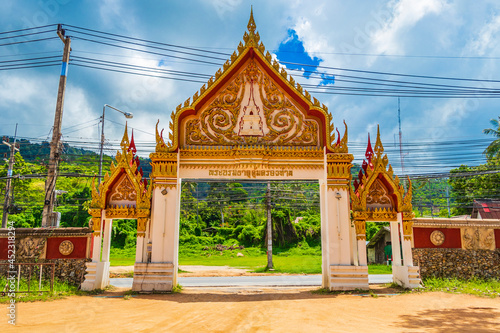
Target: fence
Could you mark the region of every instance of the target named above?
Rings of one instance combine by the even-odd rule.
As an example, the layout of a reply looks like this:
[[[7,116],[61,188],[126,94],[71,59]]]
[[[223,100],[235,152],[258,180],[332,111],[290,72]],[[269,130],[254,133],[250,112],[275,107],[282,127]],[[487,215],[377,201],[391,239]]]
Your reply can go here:
[[[6,263],[0,263],[0,267],[3,266],[7,266],[4,272],[8,280],[13,278],[17,278],[17,286],[15,291],[10,291],[8,292],[23,293],[39,293],[48,292],[53,293],[54,284],[55,268],[55,263],[12,263],[14,264]],[[45,274],[45,278],[48,275],[50,280],[50,290],[42,290],[42,281]],[[32,285],[33,276],[36,280],[38,277],[38,290],[32,290],[31,283]],[[27,290],[20,290],[20,283],[24,276],[26,282],[26,286]],[[51,266],[51,271],[49,276],[47,273],[44,274],[44,266]],[[7,282],[1,294],[4,297],[6,293],[8,288],[9,283]],[[17,267],[17,268],[12,269],[12,267]],[[38,267],[38,273],[36,268]],[[4,271],[2,268],[0,271]]]

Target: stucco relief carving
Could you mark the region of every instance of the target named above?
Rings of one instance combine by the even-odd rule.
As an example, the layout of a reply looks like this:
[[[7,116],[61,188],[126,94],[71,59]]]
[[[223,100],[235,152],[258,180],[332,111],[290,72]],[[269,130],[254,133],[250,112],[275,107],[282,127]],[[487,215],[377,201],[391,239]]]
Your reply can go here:
[[[495,250],[495,244],[494,229],[462,228],[461,230],[462,240],[462,248],[469,250]]]
[[[45,247],[45,243],[46,239],[44,238],[25,237],[19,240],[19,241],[16,245],[16,258],[37,258],[43,255]]]

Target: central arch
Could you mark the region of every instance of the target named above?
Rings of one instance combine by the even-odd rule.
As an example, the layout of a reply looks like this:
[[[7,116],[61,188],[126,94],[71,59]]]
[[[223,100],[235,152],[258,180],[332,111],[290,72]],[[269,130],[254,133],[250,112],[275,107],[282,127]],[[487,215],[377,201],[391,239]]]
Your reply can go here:
[[[196,93],[173,112],[170,127],[169,141],[165,143],[157,123],[156,136],[156,151],[150,155],[153,168],[151,176],[154,189],[152,195],[152,227],[154,236],[159,238],[152,240],[152,262],[170,261],[176,263],[178,258],[179,210],[180,180],[184,178],[193,179],[317,180],[320,185],[322,231],[323,287],[335,289],[368,287],[367,268],[354,265],[358,261],[351,246],[354,230],[350,223],[349,199],[350,173],[353,157],[347,150],[347,125],[342,137],[335,135],[332,117],[327,108],[314,98],[286,73],[265,49],[255,28],[255,23],[252,14],[241,44],[220,70]],[[173,286],[177,282],[174,266]],[[169,249],[162,249],[163,244],[169,244]]]

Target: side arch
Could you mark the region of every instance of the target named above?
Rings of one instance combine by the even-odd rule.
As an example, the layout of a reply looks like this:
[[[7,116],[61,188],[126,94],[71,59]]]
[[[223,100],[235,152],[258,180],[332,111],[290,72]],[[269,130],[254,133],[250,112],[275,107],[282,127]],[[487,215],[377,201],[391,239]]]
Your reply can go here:
[[[130,142],[126,125],[124,134],[120,145],[122,150],[117,151],[114,162],[112,162],[110,169],[110,173],[106,173],[102,182],[96,187],[93,180],[92,193],[92,199],[88,213],[92,216],[90,227],[94,230],[94,235],[99,236],[102,228],[101,223],[103,217],[108,218],[137,219],[137,227],[138,237],[144,237],[147,225],[147,222],[150,217],[151,201],[151,189],[143,175],[138,156],[136,156],[136,149],[133,137],[133,132]]]

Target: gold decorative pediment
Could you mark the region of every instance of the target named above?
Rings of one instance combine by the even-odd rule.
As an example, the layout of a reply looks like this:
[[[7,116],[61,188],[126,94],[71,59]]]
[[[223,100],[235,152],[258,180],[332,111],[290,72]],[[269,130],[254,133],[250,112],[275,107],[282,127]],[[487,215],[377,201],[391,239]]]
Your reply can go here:
[[[108,202],[113,205],[126,202],[133,202],[134,206],[137,198],[137,194],[134,186],[127,175],[123,174],[114,187],[110,191]]]
[[[219,93],[211,103],[201,109],[199,114],[195,118],[187,120],[181,144],[190,145],[248,145],[311,146],[320,147],[319,121],[306,117],[305,111],[291,99],[261,67],[253,60],[249,60],[242,71]]]
[[[408,177],[408,190],[406,193],[397,175],[395,176],[391,165],[389,165],[387,155],[383,155],[384,149],[380,137],[380,131],[377,127],[377,139],[373,151],[369,141],[366,155],[368,160],[364,161],[362,170],[360,170],[359,178],[355,180],[355,188],[350,187],[351,195],[351,202],[352,210],[356,212],[366,212],[370,215],[366,219],[372,219],[376,221],[391,221],[396,219],[396,212],[403,212],[407,215],[412,213],[412,206],[411,201],[412,197],[411,182]]]
[[[265,48],[256,29],[252,12],[245,33],[237,49],[217,72],[193,96],[178,106],[171,116],[169,139],[166,143],[161,133],[156,136],[156,152],[177,152],[179,148],[192,145],[211,146],[265,145],[326,147],[329,153],[348,153],[347,142],[347,127],[343,138],[336,138],[332,117],[325,105],[323,105],[290,76],[286,72]]]
[[[89,212],[92,216],[91,224],[95,234],[99,233],[100,227],[100,219],[102,215],[102,210],[106,210],[106,218],[136,218],[140,216],[144,217],[150,215],[151,197],[152,186],[146,183],[138,169],[138,160],[134,152],[135,146],[129,141],[127,127],[126,125],[121,144],[121,151],[117,151],[114,162],[112,162],[109,173],[106,173],[102,182],[96,187],[93,179],[92,192],[92,200],[90,206]]]

